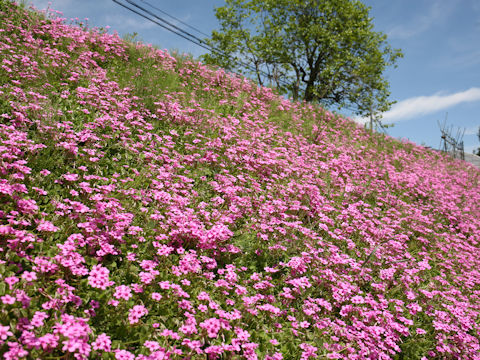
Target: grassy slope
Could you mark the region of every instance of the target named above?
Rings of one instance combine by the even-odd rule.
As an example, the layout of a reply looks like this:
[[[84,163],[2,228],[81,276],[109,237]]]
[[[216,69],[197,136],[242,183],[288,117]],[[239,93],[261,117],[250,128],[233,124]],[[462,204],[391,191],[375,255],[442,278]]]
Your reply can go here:
[[[473,168],[417,146],[367,132],[351,122],[309,105],[292,103],[248,81],[145,46],[126,43],[114,36],[64,25],[60,20],[48,20],[0,0],[0,175],[0,260],[0,351],[10,358],[73,358],[161,359],[166,358],[277,359],[338,358],[361,359],[479,358],[480,173]]]

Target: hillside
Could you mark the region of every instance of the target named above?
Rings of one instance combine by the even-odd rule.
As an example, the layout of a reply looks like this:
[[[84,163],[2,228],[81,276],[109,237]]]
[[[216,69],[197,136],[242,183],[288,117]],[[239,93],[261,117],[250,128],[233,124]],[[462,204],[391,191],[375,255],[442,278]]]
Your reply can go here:
[[[414,144],[367,132],[353,122],[309,104],[291,102],[248,80],[145,45],[126,42],[104,31],[65,24],[61,18],[28,11],[5,0],[0,0],[0,348],[5,359],[342,359],[480,359],[480,170]]]

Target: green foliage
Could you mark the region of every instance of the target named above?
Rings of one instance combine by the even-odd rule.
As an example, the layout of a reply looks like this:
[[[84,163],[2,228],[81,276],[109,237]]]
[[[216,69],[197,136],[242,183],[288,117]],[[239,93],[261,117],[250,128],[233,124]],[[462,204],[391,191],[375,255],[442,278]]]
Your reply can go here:
[[[480,156],[480,147],[472,152],[475,153],[473,154]],[[480,126],[477,133],[477,135],[480,141]]]
[[[348,280],[354,288],[381,298],[376,284],[381,270],[394,265],[399,269],[424,257],[428,249],[442,240],[416,230],[409,212],[409,203],[429,204],[436,200],[428,187],[421,193],[413,190],[423,184],[403,185],[413,174],[409,160],[442,156],[429,154],[411,144],[402,144],[381,134],[368,134],[355,124],[316,106],[292,103],[265,90],[193,62],[190,56],[171,56],[136,44],[136,34],[128,36],[121,56],[112,56],[95,41],[76,48],[74,39],[53,39],[42,33],[44,44],[69,54],[70,61],[60,70],[41,60],[39,77],[21,82],[26,95],[23,101],[7,85],[0,102],[0,114],[10,114],[21,105],[29,122],[18,124],[32,143],[45,145],[37,150],[17,152],[26,160],[30,171],[22,181],[29,193],[16,195],[36,202],[38,214],[19,214],[19,233],[34,234],[43,240],[28,245],[23,258],[14,251],[2,250],[0,278],[19,276],[22,271],[31,269],[34,254],[60,263],[61,247],[71,235],[84,231],[78,224],[94,223],[88,231],[89,243],[80,249],[86,269],[102,264],[115,284],[140,284],[143,260],[157,260],[155,282],[114,306],[114,285],[103,290],[90,286],[86,277],[75,274],[63,264],[57,272],[38,272],[38,281],[31,284],[21,281],[31,299],[28,308],[6,303],[0,314],[0,323],[19,336],[22,319],[31,319],[50,297],[59,303],[59,309],[48,309],[50,317],[34,331],[38,337],[53,329],[63,313],[87,318],[92,332],[87,339],[90,344],[102,333],[110,334],[113,349],[123,349],[147,356],[150,352],[140,345],[147,340],[158,341],[160,346],[170,349],[181,344],[159,333],[166,329],[178,330],[183,322],[180,296],[170,289],[158,289],[159,280],[183,284],[193,307],[200,307],[199,293],[208,292],[224,313],[238,308],[242,316],[231,324],[247,331],[260,359],[279,351],[285,359],[300,359],[300,345],[307,342],[318,348],[316,358],[327,359],[328,345],[338,345],[341,356],[358,349],[329,328],[311,326],[314,318],[304,311],[305,299],[314,298],[332,302],[333,310],[321,309],[313,316],[345,322],[347,328],[354,328],[354,316],[339,313],[349,299],[331,301],[339,283]],[[196,248],[195,239],[171,240],[168,234],[176,227],[156,215],[171,217],[174,210],[196,218],[208,229],[226,218],[233,235],[214,249]],[[413,324],[408,335],[397,340],[401,351],[394,359],[419,359],[436,347],[434,317],[421,312],[404,314]],[[83,52],[98,53],[94,61],[106,71],[107,79],[90,79],[90,71],[76,81],[67,80]],[[394,253],[387,240],[372,246],[371,239],[394,218],[389,208],[400,212],[391,236],[407,233],[405,252]],[[172,273],[191,250],[216,260],[216,271]],[[438,285],[445,269],[432,262],[411,288],[428,290]],[[233,343],[234,333],[225,329],[216,340],[200,329],[191,339],[199,339],[204,347]],[[400,270],[386,287],[384,298],[407,301]],[[46,352],[40,347],[30,349],[29,358],[72,359],[74,354],[64,354],[63,345]],[[95,256],[99,246],[95,239],[122,233],[121,238],[110,238],[119,255]],[[312,286],[295,292],[295,299],[281,295],[291,280],[304,277],[312,280]],[[244,297],[260,294],[257,305],[268,304],[282,310],[281,315],[246,307]],[[129,323],[127,314],[133,305],[148,306],[149,314],[136,323]],[[66,293],[58,286],[63,280],[70,284],[83,304],[63,303]],[[101,92],[87,101],[79,96],[78,88],[96,89],[94,83],[104,85],[108,105]],[[239,287],[228,288],[220,285],[228,268],[235,268]],[[3,214],[18,214],[17,202],[0,193]],[[153,196],[161,187],[175,196],[176,207]],[[196,313],[197,322],[219,315],[213,306]],[[50,221],[59,229],[55,233],[37,230],[39,219]],[[156,236],[163,245],[179,247],[168,256],[157,254]],[[307,265],[304,270],[296,270],[288,263],[301,255]],[[117,354],[92,350],[90,358],[113,359]],[[451,224],[446,212],[437,212],[435,221],[444,226]],[[135,215],[128,226],[142,229],[137,235],[123,230],[129,214]],[[89,128],[98,139],[82,140],[78,134]],[[424,300],[436,311],[446,298]],[[26,107],[35,100],[29,91],[45,95],[36,107]],[[100,126],[104,113],[110,114],[125,128],[108,121]],[[88,210],[71,212],[68,208],[74,202],[83,204]],[[190,352],[172,358],[213,358]],[[3,233],[0,237],[2,249],[15,235]],[[237,359],[242,355],[226,351],[218,359]],[[11,77],[0,68],[0,81],[8,85]],[[0,297],[13,292],[1,280]],[[79,174],[78,182],[64,181],[67,173]],[[369,216],[370,230],[359,221],[365,212]],[[254,277],[261,276],[261,280],[274,285],[261,288]],[[357,304],[355,312],[369,312],[367,305]],[[163,293],[161,301],[153,301],[154,290]],[[391,302],[384,314],[399,312]],[[1,125],[15,123],[15,117],[5,117]],[[10,339],[0,346],[0,354],[5,352]],[[12,143],[3,134],[1,146]],[[255,6],[274,6],[273,2],[266,1]],[[68,140],[75,144],[74,148],[62,146]],[[451,284],[455,279],[449,273],[445,277]],[[306,325],[293,331],[293,323]],[[27,23],[19,14],[14,21]],[[137,112],[141,115],[132,119],[126,116]],[[407,264],[402,254],[412,256]],[[366,325],[373,326],[378,320],[367,321]],[[5,224],[12,216],[1,216]],[[346,183],[355,187],[347,193]],[[449,256],[458,256],[451,247]],[[29,48],[18,46],[26,54]],[[462,272],[461,264],[452,262]],[[278,341],[276,348],[270,340]]]
[[[221,51],[203,55],[203,60],[230,70],[241,71],[245,63],[250,66],[251,72],[242,72],[255,76],[260,85],[276,85],[279,89],[292,95],[294,99],[302,98],[308,102],[317,101],[326,106],[334,106],[338,108],[349,108],[363,116],[387,111],[393,102],[389,100],[389,83],[382,75],[387,67],[393,65],[402,54],[400,50],[391,48],[387,43],[385,34],[374,31],[368,7],[356,0],[327,1],[309,0],[226,0],[226,6],[216,8],[216,15],[220,23],[220,31],[213,31],[208,43]]]

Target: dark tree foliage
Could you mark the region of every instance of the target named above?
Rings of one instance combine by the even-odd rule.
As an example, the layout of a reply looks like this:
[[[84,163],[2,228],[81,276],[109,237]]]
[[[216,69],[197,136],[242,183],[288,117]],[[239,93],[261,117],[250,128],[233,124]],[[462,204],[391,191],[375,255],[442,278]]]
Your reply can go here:
[[[474,154],[478,155],[479,157],[480,155],[480,147],[475,151],[474,149]],[[477,135],[480,142],[480,126],[477,133]]]

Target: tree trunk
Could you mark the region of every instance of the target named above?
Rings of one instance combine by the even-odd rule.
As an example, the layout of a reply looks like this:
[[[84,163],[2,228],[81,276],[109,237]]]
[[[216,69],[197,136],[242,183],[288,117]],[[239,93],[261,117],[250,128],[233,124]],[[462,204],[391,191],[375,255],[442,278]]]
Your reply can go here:
[[[313,82],[309,81],[308,80],[305,90],[304,99],[306,102],[310,102],[314,100],[314,86]]]

